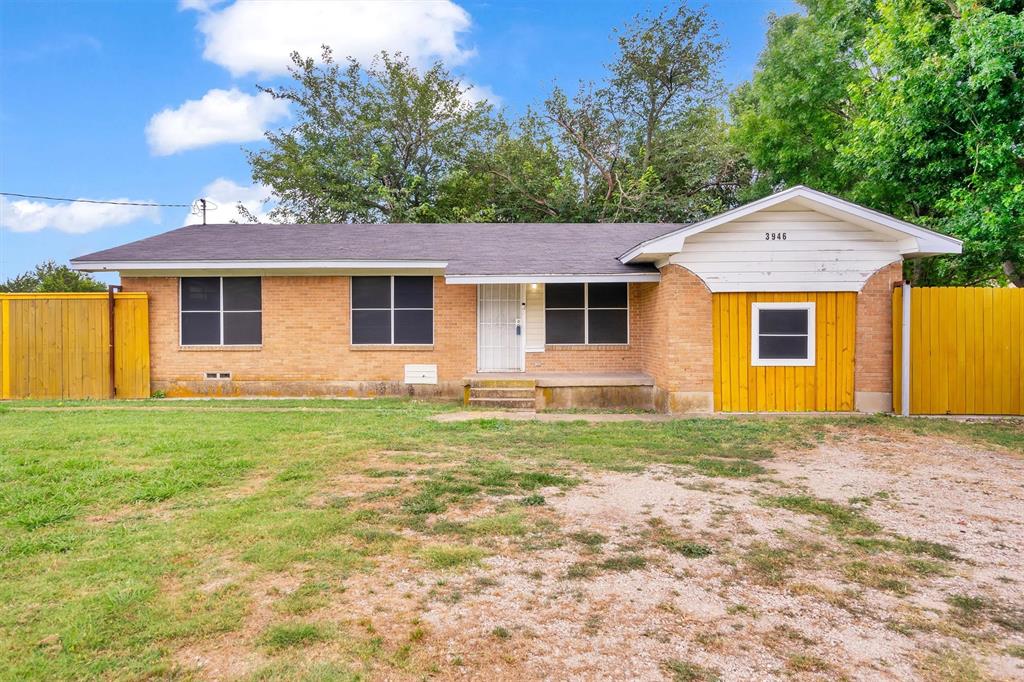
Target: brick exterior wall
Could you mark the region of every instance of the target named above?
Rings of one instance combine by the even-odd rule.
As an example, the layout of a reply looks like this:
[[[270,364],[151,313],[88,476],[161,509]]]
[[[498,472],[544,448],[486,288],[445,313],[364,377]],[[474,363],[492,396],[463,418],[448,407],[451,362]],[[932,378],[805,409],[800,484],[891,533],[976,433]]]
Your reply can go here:
[[[892,287],[902,280],[902,261],[897,261],[877,271],[868,279],[857,298],[857,320],[855,356],[855,392],[865,392],[892,393],[892,370],[893,352],[892,329]]]
[[[476,285],[445,285],[443,277],[435,277],[435,343],[429,348],[351,345],[349,324],[350,278],[342,276],[263,277],[263,344],[258,347],[222,347],[182,348],[179,344],[178,281],[177,277],[123,278],[124,291],[144,291],[149,294],[152,380],[154,389],[176,395],[215,392],[203,379],[205,371],[232,372],[232,386],[249,384],[251,393],[272,394],[350,393],[354,394],[403,392],[404,364],[437,364],[439,387],[417,387],[418,392],[459,395],[463,377],[476,371]],[[645,372],[654,378],[660,408],[674,411],[705,410],[713,390],[712,294],[700,278],[685,268],[672,264],[661,267],[662,282],[630,284],[630,334],[627,346],[548,346],[544,353],[526,353],[527,371],[568,372]],[[903,276],[899,261],[874,273],[858,296],[855,368],[855,391],[869,395],[877,407],[891,391],[891,287]]]
[[[459,382],[476,368],[476,286],[446,285],[442,277],[434,277],[434,345],[427,348],[403,346],[353,346],[350,342],[349,287],[351,278],[340,276],[262,277],[263,344],[258,347],[217,347],[181,348],[179,342],[178,277],[123,278],[124,291],[146,291],[150,298],[151,363],[153,387],[181,394],[204,392],[203,376],[206,371],[231,372],[233,382],[267,382],[260,392],[310,393],[308,382],[402,382],[405,363],[437,364],[439,382]],[[368,392],[388,392],[385,386],[376,391],[370,386]],[[354,386],[350,392],[367,392]]]
[[[545,345],[545,352],[526,352],[526,371],[563,372],[639,372],[644,371],[641,357],[643,345],[646,341],[643,325],[644,315],[641,305],[641,288],[656,285],[631,283],[628,288],[629,292],[629,336],[627,345]]]
[[[658,387],[670,393],[711,393],[713,385],[712,295],[710,291],[701,279],[684,267],[670,264],[661,268],[661,283],[639,285],[642,334],[641,362],[643,370],[652,375]]]

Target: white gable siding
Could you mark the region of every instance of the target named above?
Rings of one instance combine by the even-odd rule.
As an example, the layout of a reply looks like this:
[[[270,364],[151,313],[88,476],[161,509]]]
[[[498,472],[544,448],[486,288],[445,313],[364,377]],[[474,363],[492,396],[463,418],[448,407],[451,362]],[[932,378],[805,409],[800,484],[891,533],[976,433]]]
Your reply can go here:
[[[526,336],[525,343],[527,352],[541,352],[545,350],[545,300],[544,283],[526,285]]]
[[[684,266],[702,278],[712,292],[858,291],[875,271],[901,258],[901,246],[898,236],[881,233],[810,210],[763,210],[687,238],[680,252],[670,257],[669,261]]]

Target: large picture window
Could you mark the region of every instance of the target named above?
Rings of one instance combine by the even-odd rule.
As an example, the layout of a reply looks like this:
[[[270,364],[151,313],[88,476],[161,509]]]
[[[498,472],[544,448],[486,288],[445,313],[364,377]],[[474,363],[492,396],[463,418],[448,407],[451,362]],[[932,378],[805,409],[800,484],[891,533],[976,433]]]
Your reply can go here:
[[[351,278],[351,336],[353,344],[433,344],[433,278],[429,276],[356,276]]]
[[[757,366],[813,366],[815,362],[815,304],[811,302],[805,303],[752,303],[751,330],[752,334],[751,364]]]
[[[262,343],[261,278],[257,277],[182,277],[180,281],[180,345],[258,345]]]
[[[624,283],[570,283],[566,284],[547,284],[545,288],[545,316],[546,344],[628,344],[628,285]]]

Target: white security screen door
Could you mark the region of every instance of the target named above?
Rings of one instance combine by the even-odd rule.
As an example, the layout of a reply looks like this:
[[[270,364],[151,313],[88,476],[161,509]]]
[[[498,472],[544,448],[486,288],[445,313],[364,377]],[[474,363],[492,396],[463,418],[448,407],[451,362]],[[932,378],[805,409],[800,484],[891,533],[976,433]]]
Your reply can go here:
[[[483,284],[478,286],[478,371],[514,372],[524,370],[524,305],[522,284]]]

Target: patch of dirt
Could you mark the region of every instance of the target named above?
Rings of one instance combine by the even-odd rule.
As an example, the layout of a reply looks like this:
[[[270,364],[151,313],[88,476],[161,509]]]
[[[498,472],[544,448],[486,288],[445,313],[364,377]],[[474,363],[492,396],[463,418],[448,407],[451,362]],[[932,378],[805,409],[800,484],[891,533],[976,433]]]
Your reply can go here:
[[[257,645],[257,640],[276,615],[272,609],[274,602],[299,588],[303,579],[295,573],[269,575],[247,584],[252,594],[251,606],[241,629],[187,644],[175,652],[174,659],[176,664],[206,680],[233,680],[252,673],[269,660]],[[205,592],[212,592],[232,582],[230,575],[218,575],[199,588]]]
[[[843,503],[864,499],[863,514],[895,533],[910,537],[949,545],[971,562],[963,567],[963,575],[949,580],[948,589],[982,589],[1014,602],[1021,602],[1024,558],[1024,459],[1018,455],[971,446],[951,439],[919,436],[893,440],[889,433],[847,432],[841,441],[832,440],[812,451],[781,453],[767,464],[777,479],[800,486],[816,496]]]
[[[374,569],[349,576],[307,620],[335,623],[348,641],[317,644],[302,653],[317,660],[338,657],[358,668],[352,647],[371,641],[383,652],[364,659],[373,678],[420,679],[429,670],[431,679],[667,679],[666,660],[683,661],[716,670],[724,680],[811,679],[892,680],[920,679],[928,661],[949,655],[975,659],[993,679],[1024,679],[1024,661],[1005,654],[1007,646],[1024,646],[1024,633],[987,623],[961,628],[951,620],[950,594],[978,595],[1013,608],[1024,604],[1024,458],[940,438],[905,435],[897,443],[866,426],[839,431],[815,449],[781,453],[764,463],[771,475],[739,480],[704,477],[682,467],[656,466],[639,473],[573,473],[588,480],[566,491],[544,490],[545,506],[520,508],[538,530],[523,537],[448,538],[407,531],[402,534],[415,543],[468,542],[488,549],[482,564],[460,571],[434,571],[405,550],[374,558]],[[803,493],[854,506],[890,533],[950,545],[962,557],[931,573],[906,577],[909,594],[865,586],[843,572],[852,550],[829,531],[821,518],[761,505],[764,496]],[[272,603],[303,582],[294,573],[265,579],[252,587],[253,607],[241,631],[188,645],[175,658],[204,679],[227,679],[251,673],[268,660],[256,644],[273,613]],[[390,452],[339,474],[330,487],[339,494],[362,494],[415,480],[418,464],[395,463]],[[764,550],[790,554],[782,578],[770,579],[753,568],[751,556]],[[470,506],[449,508],[446,520],[467,520],[498,511],[505,500],[485,498]],[[669,537],[710,548],[711,555],[688,557],[660,538]],[[406,477],[368,477],[368,468],[408,470]],[[908,558],[868,554],[867,563]],[[603,562],[626,557],[637,559],[630,567]],[[215,587],[228,577],[217,574],[209,582]]]

